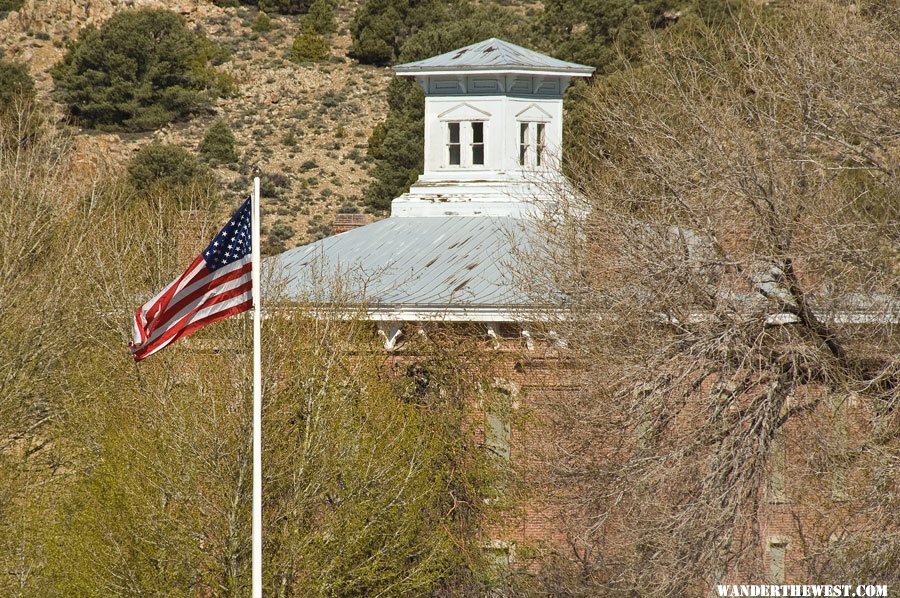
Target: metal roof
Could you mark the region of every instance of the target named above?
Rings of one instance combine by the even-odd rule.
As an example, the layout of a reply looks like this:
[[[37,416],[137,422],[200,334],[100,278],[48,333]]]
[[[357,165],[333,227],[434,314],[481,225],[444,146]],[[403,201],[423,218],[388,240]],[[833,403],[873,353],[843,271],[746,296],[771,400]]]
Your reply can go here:
[[[405,311],[420,309],[512,308],[534,306],[516,287],[511,270],[520,251],[528,251],[536,230],[526,219],[509,218],[448,216],[444,217],[392,217],[285,252],[266,261],[266,267],[274,268],[275,277],[283,284],[286,299],[306,302],[315,296],[319,302],[344,301],[364,303],[369,307]],[[335,297],[339,288],[344,297]]]
[[[574,76],[590,76],[595,69],[589,66],[563,61],[496,38],[492,38],[443,54],[422,60],[394,66],[395,73],[402,75],[406,74],[415,75],[423,72],[475,70],[512,71],[520,70],[552,72]]]

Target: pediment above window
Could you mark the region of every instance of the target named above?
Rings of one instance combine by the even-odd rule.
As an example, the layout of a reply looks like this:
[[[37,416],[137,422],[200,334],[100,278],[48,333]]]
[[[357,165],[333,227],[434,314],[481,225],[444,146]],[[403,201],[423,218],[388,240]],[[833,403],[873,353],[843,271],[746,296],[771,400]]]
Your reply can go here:
[[[489,119],[491,114],[483,110],[477,108],[468,103],[461,103],[447,110],[439,115],[439,119],[443,121],[479,121]]]
[[[518,113],[516,115],[517,120],[533,122],[548,122],[552,120],[551,115],[535,104],[531,104]]]

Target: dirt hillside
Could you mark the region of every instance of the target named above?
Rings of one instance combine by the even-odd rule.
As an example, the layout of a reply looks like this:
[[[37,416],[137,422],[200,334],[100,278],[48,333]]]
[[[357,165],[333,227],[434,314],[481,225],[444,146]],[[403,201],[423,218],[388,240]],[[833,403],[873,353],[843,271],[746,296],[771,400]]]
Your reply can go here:
[[[300,28],[299,17],[272,15],[272,31],[257,33],[251,27],[259,12],[251,7],[220,8],[205,0],[27,0],[21,9],[0,20],[0,45],[6,57],[28,65],[42,99],[51,103],[53,83],[48,71],[64,55],[67,43],[76,38],[83,27],[102,22],[117,11],[138,7],[163,7],[180,13],[192,27],[231,50],[231,59],[219,68],[233,75],[239,87],[234,96],[217,100],[212,111],[147,134],[79,133],[79,147],[83,160],[104,160],[123,165],[134,152],[154,139],[196,150],[206,128],[218,117],[228,120],[238,141],[241,160],[233,169],[223,168],[217,171],[230,192],[243,195],[249,191],[249,166],[259,164],[270,177],[263,203],[265,229],[279,223],[280,230],[294,233],[283,242],[287,248],[329,234],[335,213],[361,211],[361,197],[371,164],[366,161],[367,140],[374,126],[386,116],[386,89],[392,75],[391,70],[361,65],[345,56],[351,42],[348,25],[359,2],[342,2],[336,14],[338,32],[331,37],[331,58],[315,65],[298,65],[286,59],[292,42]],[[61,107],[56,106],[60,120],[64,117]]]

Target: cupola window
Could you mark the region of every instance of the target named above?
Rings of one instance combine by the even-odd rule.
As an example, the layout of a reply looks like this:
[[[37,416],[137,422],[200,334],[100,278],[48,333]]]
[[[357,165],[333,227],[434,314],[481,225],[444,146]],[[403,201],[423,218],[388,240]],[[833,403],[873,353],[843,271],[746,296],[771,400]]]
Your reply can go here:
[[[540,166],[544,163],[546,146],[546,123],[540,122],[519,122],[519,135],[518,144],[519,148],[518,157],[518,164],[521,166]]]
[[[473,165],[484,165],[484,122],[471,122],[472,142],[471,146],[472,162]]]
[[[527,162],[529,151],[529,140],[530,136],[529,133],[530,123],[520,123],[519,140],[519,164],[524,166]]]
[[[541,167],[545,146],[545,123],[536,123],[536,140],[535,145],[536,165]]]
[[[459,166],[461,162],[460,126],[460,122],[452,122],[448,124],[448,141],[447,145],[448,149],[448,164],[454,166]]]
[[[453,167],[483,166],[485,162],[485,121],[464,121],[462,122],[446,122],[446,165]]]

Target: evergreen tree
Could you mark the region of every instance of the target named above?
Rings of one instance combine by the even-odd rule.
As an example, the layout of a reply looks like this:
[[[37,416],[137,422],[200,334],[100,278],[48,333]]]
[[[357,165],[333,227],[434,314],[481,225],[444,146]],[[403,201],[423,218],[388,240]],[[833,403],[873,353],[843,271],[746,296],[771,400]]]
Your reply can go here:
[[[199,146],[199,153],[207,160],[214,163],[231,164],[237,162],[238,156],[235,147],[235,137],[230,127],[226,121],[219,119],[214,122],[205,133],[204,137]]]
[[[311,4],[311,0],[258,0],[259,9],[269,13],[294,14],[305,14],[309,9]]]
[[[149,130],[190,114],[206,104],[209,93],[203,92],[216,83],[210,81],[209,64],[216,53],[207,40],[189,30],[180,16],[168,10],[141,9],[118,12],[98,28],[89,27],[83,31],[62,61],[52,69],[58,95],[70,113],[85,127],[110,129]]]
[[[0,113],[14,105],[16,101],[33,99],[35,94],[33,81],[25,65],[0,59]]]
[[[304,32],[297,36],[293,42],[290,54],[290,59],[295,62],[302,63],[307,63],[320,61],[328,56],[329,46],[322,36],[310,28],[307,28]]]
[[[553,49],[553,55],[563,59],[597,67],[600,72],[614,70],[619,52],[631,57],[636,50],[640,35],[648,28],[665,26],[669,21],[664,15],[683,4],[672,0],[547,0],[541,19],[537,22],[535,34],[544,48]]]
[[[129,162],[127,168],[128,181],[131,186],[140,193],[146,192],[156,187],[163,187],[170,188],[188,185],[207,174],[207,170],[201,165],[193,154],[181,147],[153,142],[139,150]]]
[[[367,0],[357,11],[351,26],[353,41],[349,55],[364,64],[386,65],[392,63],[400,54],[408,37],[423,29],[449,23],[451,13],[461,18],[465,13],[460,8],[468,4],[460,0],[453,0],[446,2],[438,0]]]
[[[308,13],[303,17],[303,21],[306,27],[310,28],[320,35],[325,36],[332,34],[336,31],[336,25],[334,19],[334,4],[332,0],[315,0],[310,7]]]

